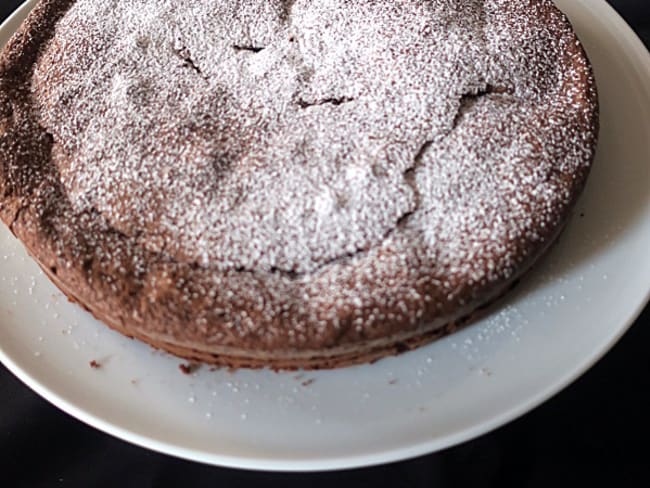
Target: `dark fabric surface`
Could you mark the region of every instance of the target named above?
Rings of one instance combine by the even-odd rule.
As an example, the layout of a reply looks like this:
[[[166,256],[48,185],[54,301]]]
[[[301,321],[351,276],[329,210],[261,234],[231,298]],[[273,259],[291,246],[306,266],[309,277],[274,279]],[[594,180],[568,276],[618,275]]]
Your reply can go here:
[[[290,487],[309,486],[322,487],[336,485],[362,487],[461,487],[488,486],[502,487],[593,486],[650,487],[650,464],[647,459],[650,425],[647,416],[650,411],[650,357],[647,346],[650,342],[650,306],[646,308],[632,328],[607,356],[579,380],[545,404],[517,420],[487,435],[445,451],[412,460],[379,467],[331,473],[301,474],[278,474],[247,472],[206,466],[161,455],[126,443],[94,430],[55,408],[32,392],[0,365],[0,486],[11,487],[214,487],[246,487],[253,486]],[[650,46],[650,0],[610,0],[645,42]],[[20,4],[20,0],[0,0],[0,20],[4,18]]]

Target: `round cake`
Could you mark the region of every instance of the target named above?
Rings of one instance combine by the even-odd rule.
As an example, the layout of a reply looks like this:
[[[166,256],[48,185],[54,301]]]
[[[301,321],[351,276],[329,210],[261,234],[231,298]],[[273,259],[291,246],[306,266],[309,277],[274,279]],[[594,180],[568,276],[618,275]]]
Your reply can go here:
[[[113,329],[184,358],[231,367],[326,368],[370,361],[421,345],[464,324],[510,288],[559,235],[586,180],[594,153],[598,130],[597,95],[590,64],[567,18],[548,0],[325,0],[204,0],[196,3],[165,0],[42,0],[2,52],[0,60],[0,216],[58,287]]]

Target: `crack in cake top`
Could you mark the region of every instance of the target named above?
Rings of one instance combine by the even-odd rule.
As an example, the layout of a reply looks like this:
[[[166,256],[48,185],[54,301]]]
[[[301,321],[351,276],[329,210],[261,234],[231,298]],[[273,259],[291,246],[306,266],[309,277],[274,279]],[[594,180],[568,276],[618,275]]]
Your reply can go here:
[[[580,94],[561,91],[577,74],[562,62],[562,43],[546,25],[535,24],[546,1],[529,3],[500,0],[326,1],[270,0],[178,2],[163,0],[77,0],[57,25],[56,34],[38,61],[33,80],[42,123],[55,139],[53,158],[68,196],[76,210],[96,209],[117,229],[155,251],[163,251],[180,260],[229,269],[309,273],[340,259],[378,247],[399,233],[414,229],[434,253],[438,242],[444,242],[446,252],[468,255],[467,231],[483,231],[483,241],[502,242],[512,230],[504,217],[526,216],[532,207],[545,208],[564,196],[543,185],[556,162],[570,169],[589,164],[589,137],[573,138],[572,146],[555,138],[549,144],[532,141],[507,128],[555,113],[559,120],[545,120],[546,129],[557,131],[566,121],[562,115]],[[484,130],[502,130],[503,146],[483,147],[484,135],[476,129],[482,120]],[[558,131],[571,137],[576,127]],[[516,227],[521,234],[529,225],[526,221]],[[495,164],[507,157],[512,164]],[[530,188],[539,192],[531,199]]]

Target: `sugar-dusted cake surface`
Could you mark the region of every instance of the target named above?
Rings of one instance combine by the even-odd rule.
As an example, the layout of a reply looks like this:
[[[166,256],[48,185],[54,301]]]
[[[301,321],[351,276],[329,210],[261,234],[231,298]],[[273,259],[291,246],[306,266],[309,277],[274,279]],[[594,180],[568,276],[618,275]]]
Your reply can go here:
[[[0,215],[58,286],[114,329],[184,357],[228,366],[330,367],[371,360],[418,345],[453,329],[501,294],[542,254],[559,234],[585,182],[594,154],[598,124],[597,94],[589,62],[568,21],[550,0],[273,1],[263,0],[180,2],[164,0],[42,0],[3,52],[0,61]]]

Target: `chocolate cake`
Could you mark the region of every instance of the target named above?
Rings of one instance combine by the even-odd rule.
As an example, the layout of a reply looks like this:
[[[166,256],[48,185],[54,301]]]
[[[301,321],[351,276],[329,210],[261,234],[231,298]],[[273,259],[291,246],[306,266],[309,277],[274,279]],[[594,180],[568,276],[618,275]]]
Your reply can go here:
[[[567,18],[548,0],[450,0],[371,1],[261,0],[181,2],[166,0],[42,0],[4,49],[0,59],[0,216],[58,287],[115,330],[187,359],[234,367],[323,368],[365,362],[417,346],[454,329],[507,290],[557,238],[586,180],[594,154],[598,124],[596,88],[589,62]]]

